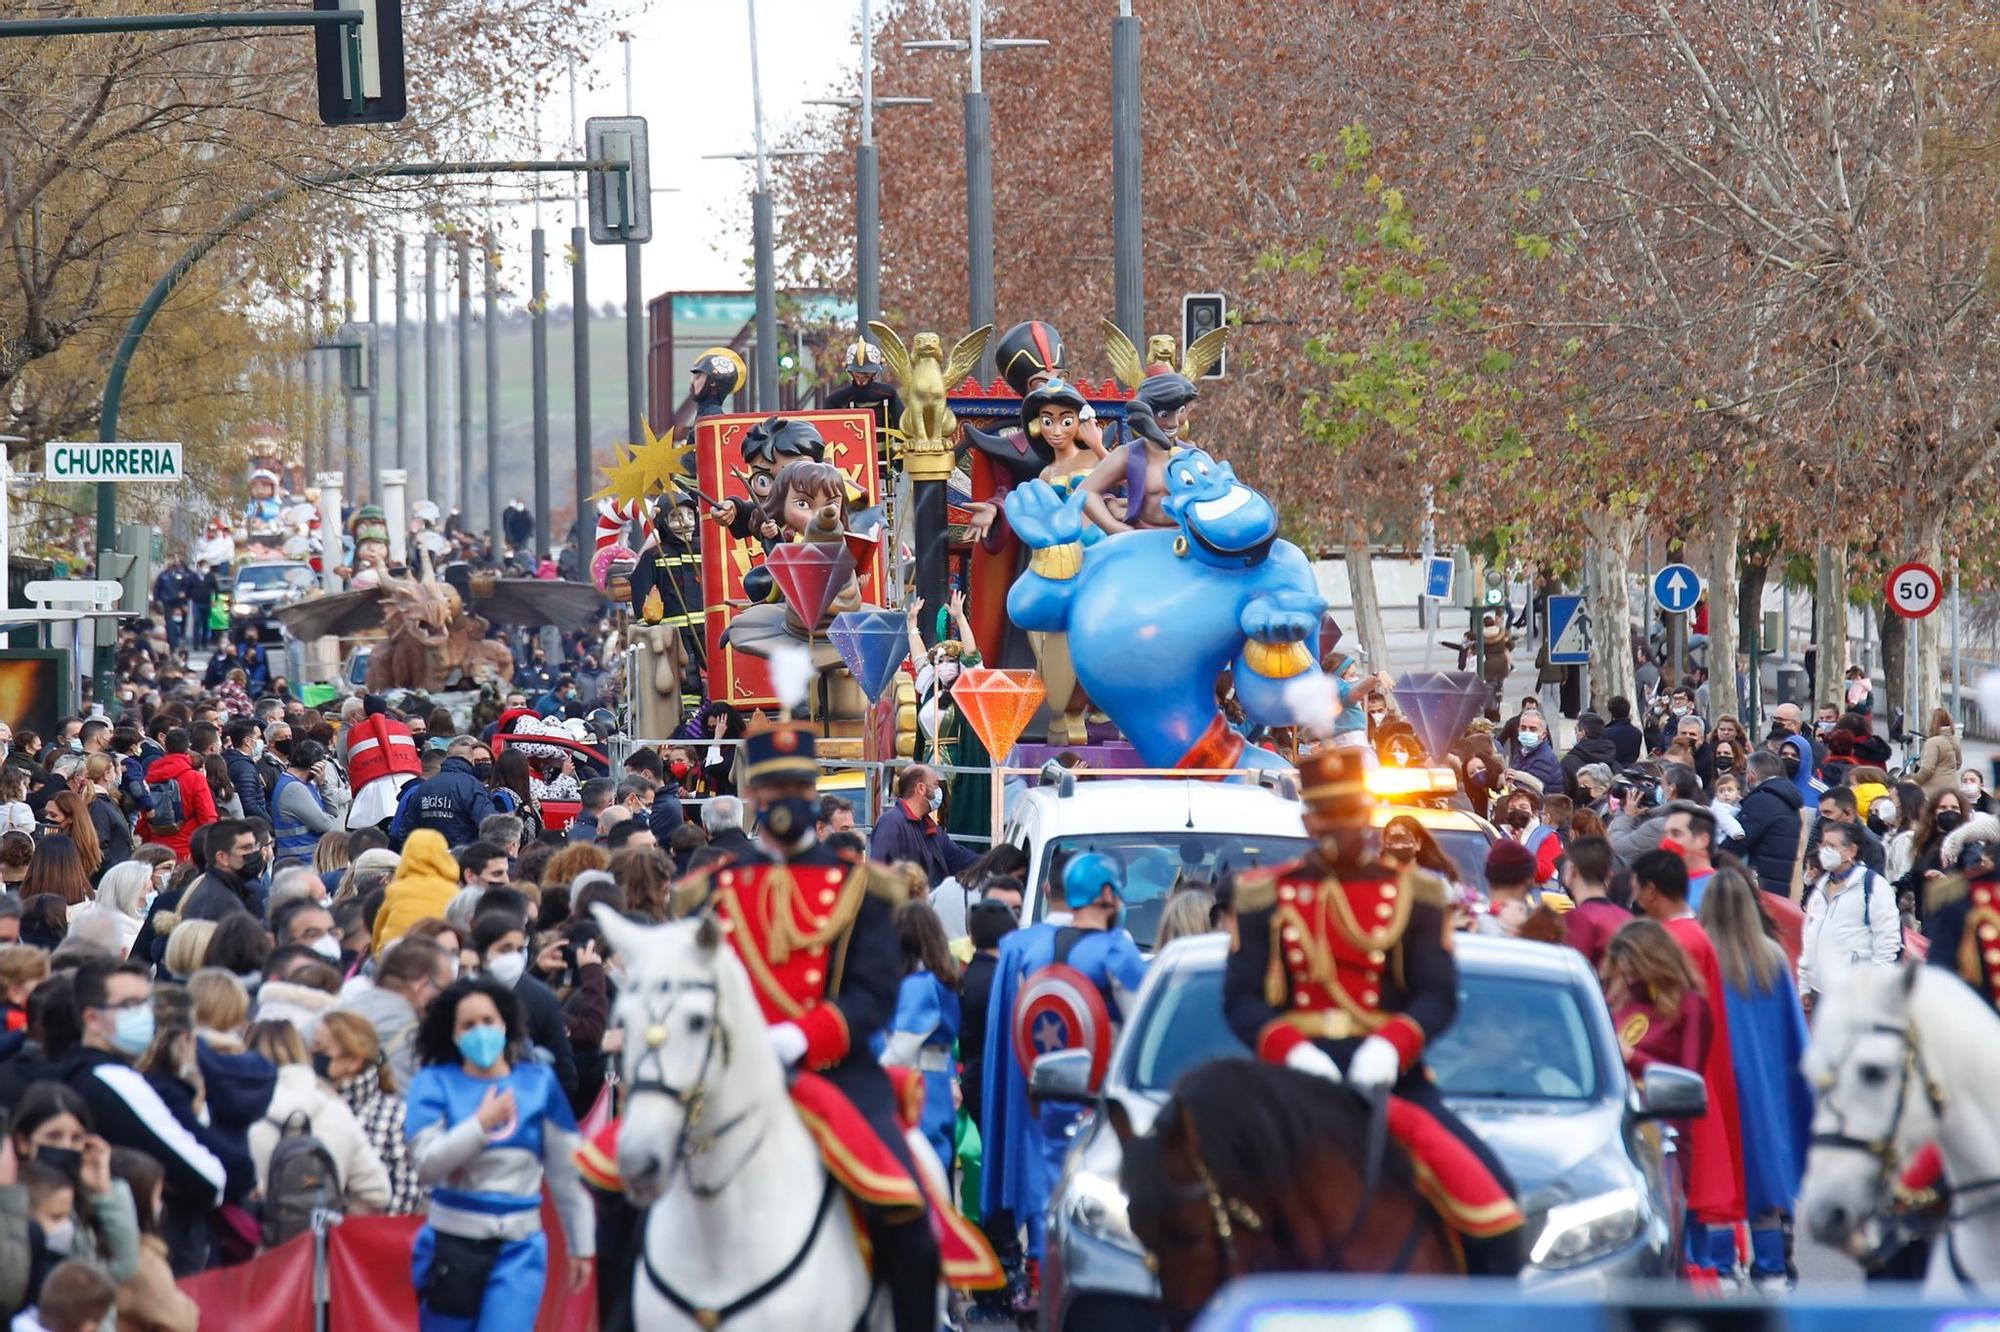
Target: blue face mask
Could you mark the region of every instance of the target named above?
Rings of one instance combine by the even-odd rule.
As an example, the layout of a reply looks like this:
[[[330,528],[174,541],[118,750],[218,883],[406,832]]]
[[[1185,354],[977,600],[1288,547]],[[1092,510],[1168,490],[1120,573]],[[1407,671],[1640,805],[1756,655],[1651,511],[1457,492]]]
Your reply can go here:
[[[120,1052],[133,1056],[143,1055],[152,1043],[155,1027],[153,1011],[149,1003],[137,1007],[117,1010],[112,1043]]]
[[[473,1028],[457,1036],[456,1045],[461,1054],[476,1067],[482,1070],[490,1069],[500,1060],[505,1048],[505,1032],[503,1027],[489,1025]]]
[[[941,787],[934,787],[930,791],[928,799],[929,808],[933,811],[940,809],[943,802],[943,791]]]

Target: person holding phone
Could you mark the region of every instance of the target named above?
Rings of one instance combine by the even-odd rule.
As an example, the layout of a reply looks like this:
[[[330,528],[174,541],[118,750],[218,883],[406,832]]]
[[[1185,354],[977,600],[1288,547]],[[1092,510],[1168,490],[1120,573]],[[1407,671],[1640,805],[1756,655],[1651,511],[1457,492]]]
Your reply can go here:
[[[315,741],[304,739],[295,741],[272,790],[274,864],[298,863],[310,865],[319,837],[342,827],[347,805],[345,798],[335,804],[335,791],[345,797],[345,788],[331,782],[331,767],[325,746]]]
[[[570,1250],[565,1278],[574,1292],[589,1282],[595,1250],[594,1212],[572,1159],[581,1140],[567,1099],[550,1069],[529,1057],[521,1010],[512,990],[489,975],[461,978],[439,995],[422,1017],[416,1042],[423,1064],[408,1092],[405,1128],[419,1181],[432,1189],[432,1208],[412,1251],[412,1278],[420,1297],[420,1326],[427,1332],[528,1332],[534,1325],[547,1275],[548,1249],[539,1214],[540,1192],[546,1179]]]
[[[124,1282],[137,1273],[139,1264],[139,1223],[132,1194],[126,1183],[111,1176],[111,1145],[92,1131],[92,1114],[83,1097],[63,1083],[40,1081],[30,1084],[15,1107],[9,1139],[17,1159],[38,1161],[68,1177],[75,1189],[75,1213],[68,1227],[31,1235],[39,1263],[45,1260],[49,1266],[68,1258],[102,1263],[115,1281]]]

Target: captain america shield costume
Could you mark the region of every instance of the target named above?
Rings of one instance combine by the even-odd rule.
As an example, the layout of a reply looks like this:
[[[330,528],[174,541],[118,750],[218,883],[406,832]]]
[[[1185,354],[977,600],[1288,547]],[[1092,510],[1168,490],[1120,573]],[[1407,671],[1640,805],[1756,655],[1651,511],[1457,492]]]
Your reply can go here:
[[[1112,1024],[1106,1001],[1095,983],[1075,968],[1064,963],[1053,963],[1039,969],[1024,982],[1016,1003],[1012,1037],[1017,1060],[1024,1074],[1031,1074],[1034,1061],[1043,1055],[1066,1049],[1082,1049],[1091,1053],[1089,1086],[1093,1092],[1101,1086],[1111,1048]]]

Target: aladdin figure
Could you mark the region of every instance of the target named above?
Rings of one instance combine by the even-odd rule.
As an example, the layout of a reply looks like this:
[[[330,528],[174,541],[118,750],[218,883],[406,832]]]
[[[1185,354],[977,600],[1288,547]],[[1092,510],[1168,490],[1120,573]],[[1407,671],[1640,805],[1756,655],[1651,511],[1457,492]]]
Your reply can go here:
[[[896,426],[904,412],[903,402],[894,387],[881,381],[885,368],[880,350],[865,338],[859,338],[846,348],[842,364],[850,382],[828,393],[824,404],[830,409],[867,408],[874,416],[878,440],[883,430]]]
[[[1082,484],[1089,494],[1084,513],[1105,532],[1114,533],[1146,528],[1170,528],[1176,525],[1161,506],[1167,492],[1166,467],[1184,429],[1187,409],[1199,395],[1192,381],[1175,372],[1149,376],[1139,387],[1127,408],[1125,440],[1110,451]],[[1114,514],[1109,499],[1120,492],[1125,496],[1121,512]]]

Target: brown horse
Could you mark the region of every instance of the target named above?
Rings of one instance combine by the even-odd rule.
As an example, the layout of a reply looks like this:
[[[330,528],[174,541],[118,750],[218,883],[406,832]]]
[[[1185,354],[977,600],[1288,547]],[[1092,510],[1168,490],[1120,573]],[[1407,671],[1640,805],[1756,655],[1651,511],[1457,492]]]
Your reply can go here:
[[[1255,1061],[1231,1058],[1202,1064],[1182,1077],[1148,1137],[1135,1136],[1121,1105],[1106,1106],[1124,1149],[1121,1181],[1128,1198],[1129,1222],[1160,1279],[1165,1314],[1171,1327],[1184,1327],[1227,1280],[1249,1273],[1314,1271],[1397,1274],[1462,1274],[1464,1267],[1453,1237],[1417,1188],[1406,1156],[1391,1144],[1372,1175],[1365,1162],[1370,1124],[1368,1104],[1352,1091],[1319,1078]]]

